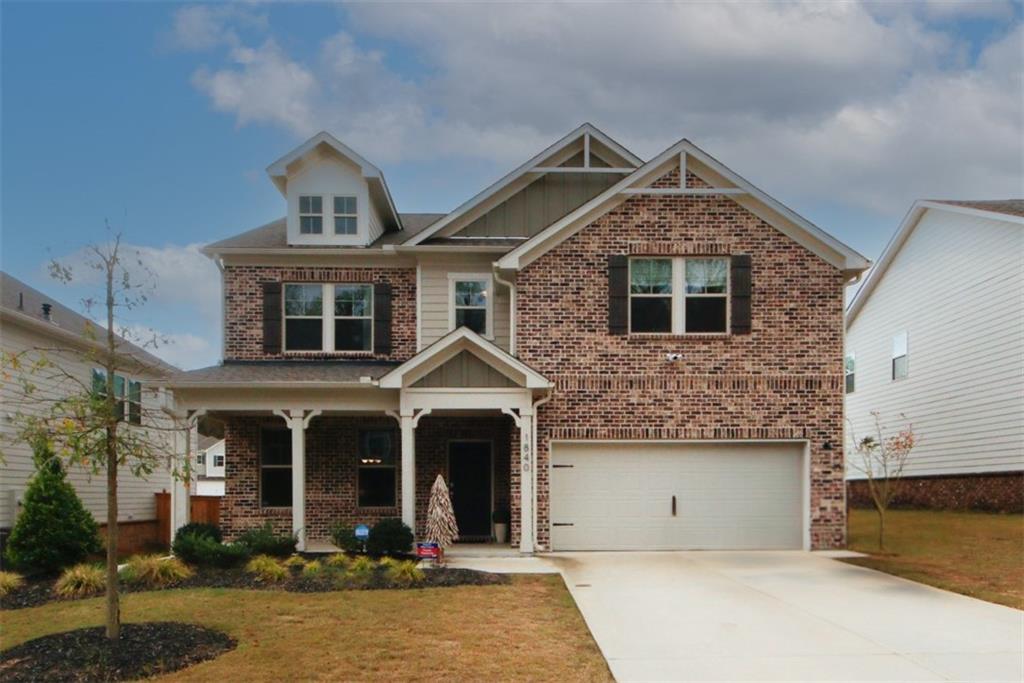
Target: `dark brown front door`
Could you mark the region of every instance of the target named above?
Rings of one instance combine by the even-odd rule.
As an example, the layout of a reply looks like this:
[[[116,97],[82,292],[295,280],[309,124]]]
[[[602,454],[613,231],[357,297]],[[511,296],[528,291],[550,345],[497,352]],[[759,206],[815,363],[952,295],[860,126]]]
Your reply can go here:
[[[465,441],[454,441],[449,443],[449,483],[452,501],[459,530],[460,541],[480,541],[490,539],[491,489],[491,446],[490,442]]]

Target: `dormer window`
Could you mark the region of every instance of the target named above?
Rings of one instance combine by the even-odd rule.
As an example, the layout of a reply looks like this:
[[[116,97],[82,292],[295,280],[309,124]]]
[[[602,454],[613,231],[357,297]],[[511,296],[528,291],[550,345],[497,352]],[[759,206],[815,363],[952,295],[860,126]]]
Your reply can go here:
[[[354,196],[335,196],[333,200],[334,204],[334,230],[336,235],[356,235],[358,230],[357,221],[357,198]]]
[[[322,234],[323,230],[323,221],[322,196],[299,196],[299,210],[300,234]]]

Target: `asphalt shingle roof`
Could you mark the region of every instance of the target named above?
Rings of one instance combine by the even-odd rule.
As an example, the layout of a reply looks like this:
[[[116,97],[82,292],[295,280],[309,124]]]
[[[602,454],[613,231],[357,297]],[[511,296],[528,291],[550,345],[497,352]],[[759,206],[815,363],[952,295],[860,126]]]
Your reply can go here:
[[[1003,200],[932,200],[936,202],[955,206],[959,206],[1020,217],[1024,217],[1024,199],[1007,199]]]
[[[287,248],[301,249],[312,248],[322,248],[322,245],[287,245],[286,218],[280,218],[267,224],[211,244],[206,247],[210,251],[221,249],[244,248],[264,249]],[[387,244],[400,244],[446,215],[439,213],[402,213],[401,217],[404,229],[396,232],[386,232],[368,248],[378,248]],[[340,249],[362,249],[365,247],[336,247]]]
[[[200,384],[246,384],[324,382],[359,382],[362,377],[377,379],[400,364],[396,362],[376,361],[298,361],[275,361],[229,362],[219,365],[174,374],[167,380],[170,387]]]

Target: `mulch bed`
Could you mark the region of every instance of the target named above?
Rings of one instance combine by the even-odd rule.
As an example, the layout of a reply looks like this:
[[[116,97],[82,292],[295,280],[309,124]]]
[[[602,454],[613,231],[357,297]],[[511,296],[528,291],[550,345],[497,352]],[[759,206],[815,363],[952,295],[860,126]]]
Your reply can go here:
[[[424,570],[425,580],[412,586],[397,586],[389,583],[381,570],[377,571],[366,583],[357,585],[341,585],[329,576],[311,578],[299,576],[292,576],[283,581],[275,583],[263,581],[241,569],[197,569],[191,578],[160,588],[151,588],[144,586],[134,586],[121,582],[122,593],[141,592],[155,590],[198,588],[226,588],[268,590],[283,590],[308,593],[342,590],[412,589],[438,587],[502,585],[509,583],[509,578],[504,575],[454,568],[436,568]],[[50,602],[71,600],[83,598],[62,598],[53,593],[54,577],[40,579],[27,579],[25,584],[0,598],[0,610],[17,609],[39,606]]]
[[[120,681],[137,679],[175,671],[218,656],[236,647],[236,641],[222,632],[190,624],[172,622],[124,623],[116,649],[112,649],[105,636],[104,627],[93,627],[49,635],[31,640],[0,653],[0,678],[6,682],[35,681]]]

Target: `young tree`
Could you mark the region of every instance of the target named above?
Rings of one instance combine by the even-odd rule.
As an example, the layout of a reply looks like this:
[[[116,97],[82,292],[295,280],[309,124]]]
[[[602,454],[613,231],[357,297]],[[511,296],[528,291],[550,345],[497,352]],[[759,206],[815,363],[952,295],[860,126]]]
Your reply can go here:
[[[453,544],[458,537],[458,528],[448,489],[443,477],[439,474],[432,486],[428,507],[426,529],[426,536],[429,541],[436,542],[442,550]]]
[[[118,474],[122,467],[135,476],[146,476],[159,468],[170,467],[175,477],[189,477],[189,464],[186,458],[180,464],[173,456],[171,433],[188,428],[170,420],[169,415],[124,387],[124,377],[130,374],[163,374],[167,368],[139,348],[156,347],[161,340],[155,336],[143,339],[128,326],[121,324],[125,316],[145,303],[155,286],[155,279],[138,254],[126,254],[118,234],[105,245],[92,245],[86,248],[84,267],[101,275],[102,297],[84,299],[85,314],[101,313],[106,327],[86,326],[83,345],[28,349],[3,356],[5,378],[19,389],[16,438],[29,444],[43,440],[51,444],[57,457],[71,466],[83,467],[96,474],[106,473],[106,636],[116,644],[120,634],[120,619],[117,551],[118,545]],[[54,261],[50,266],[51,277],[66,284],[76,279],[71,266]],[[101,368],[101,372],[87,379],[79,376],[82,365]],[[146,388],[154,396],[157,390]]]
[[[878,540],[879,550],[884,550],[885,515],[889,506],[899,492],[904,469],[910,454],[915,444],[915,435],[910,424],[888,437],[882,435],[889,430],[882,423],[878,411],[872,411],[875,433],[858,440],[851,424],[849,430],[856,458],[851,462],[851,466],[865,475],[868,491],[878,516]]]

